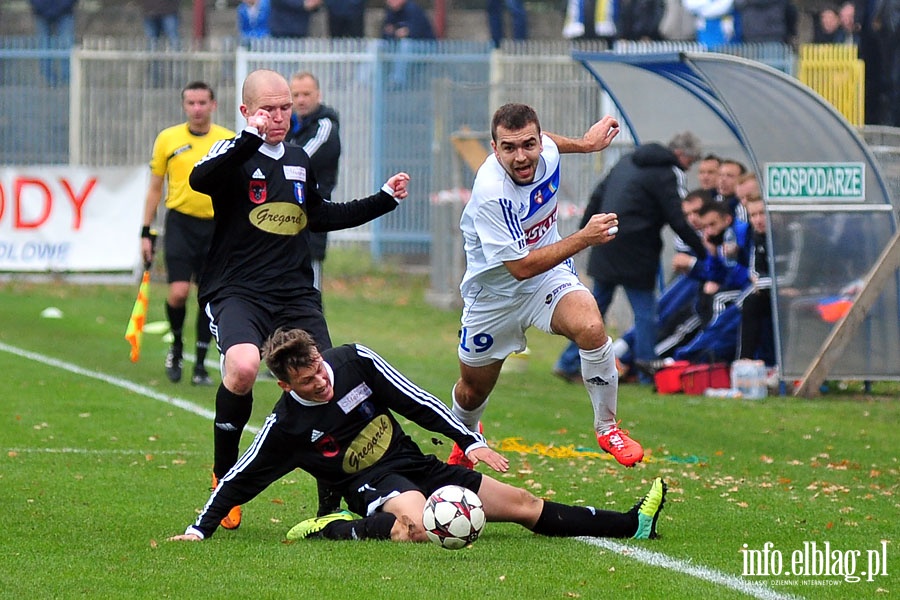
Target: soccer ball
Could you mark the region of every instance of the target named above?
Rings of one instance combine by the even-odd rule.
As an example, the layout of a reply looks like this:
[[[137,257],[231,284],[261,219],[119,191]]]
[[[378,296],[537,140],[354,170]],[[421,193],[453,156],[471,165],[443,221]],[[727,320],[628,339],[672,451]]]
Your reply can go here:
[[[457,485],[447,485],[436,490],[426,501],[423,516],[423,521],[427,537],[435,543],[446,549],[459,549],[475,541],[483,530],[486,520],[481,500],[475,492]]]

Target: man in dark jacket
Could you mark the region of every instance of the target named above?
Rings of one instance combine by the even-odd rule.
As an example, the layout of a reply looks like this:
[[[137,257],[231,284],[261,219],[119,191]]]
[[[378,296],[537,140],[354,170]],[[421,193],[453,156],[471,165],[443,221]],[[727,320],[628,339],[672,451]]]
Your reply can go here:
[[[298,72],[292,76],[290,84],[293,106],[289,133],[285,141],[302,147],[309,157],[311,166],[316,178],[319,193],[325,200],[330,200],[337,180],[341,147],[338,114],[334,109],[321,103],[321,92],[318,79],[311,72]],[[322,266],[326,254],[327,236],[326,232],[314,232],[309,236],[315,288],[321,290]]]
[[[269,27],[272,38],[306,38],[309,34],[311,15],[321,7],[323,0],[271,0],[271,7],[269,19]]]
[[[900,0],[875,0],[875,18],[881,34],[882,55],[885,62],[885,73],[884,80],[889,109],[885,115],[885,122],[895,127],[900,127]]]
[[[602,212],[615,213],[619,218],[619,230],[615,241],[591,249],[587,272],[595,281],[593,292],[602,315],[606,313],[617,285],[623,287],[633,310],[635,321],[635,343],[633,349],[636,361],[655,361],[656,323],[656,307],[655,290],[662,247],[661,229],[667,224],[703,259],[707,253],[704,244],[695,231],[687,222],[681,210],[681,198],[685,195],[684,174],[700,156],[699,142],[693,134],[685,132],[674,136],[667,146],[656,143],[645,144],[620,160],[593,192],[583,217],[582,228],[592,215]],[[554,372],[565,379],[572,380],[577,376],[577,361],[572,360],[571,344],[561,355]]]

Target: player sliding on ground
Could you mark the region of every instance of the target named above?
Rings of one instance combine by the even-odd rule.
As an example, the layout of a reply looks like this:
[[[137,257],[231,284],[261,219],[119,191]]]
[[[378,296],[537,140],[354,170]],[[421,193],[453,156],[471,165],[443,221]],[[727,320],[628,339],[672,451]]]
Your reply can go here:
[[[551,536],[588,536],[647,539],[656,536],[657,519],[665,501],[666,486],[660,478],[653,480],[647,493],[628,513],[569,506],[540,499],[528,492],[464,467],[444,463],[433,455],[426,455],[401,428],[392,410],[424,428],[448,437],[461,446],[472,463],[483,462],[499,473],[508,471],[508,459],[488,447],[483,436],[466,428],[439,399],[414,384],[373,351],[361,345],[346,345],[320,352],[306,331],[279,329],[266,342],[262,351],[266,362],[284,392],[247,451],[217,485],[196,521],[182,534],[169,539],[199,541],[211,536],[231,507],[246,503],[275,481],[299,467],[342,493],[357,518],[345,511],[303,521],[287,534],[293,540],[312,536],[333,539],[390,539],[394,541],[427,541],[421,517],[427,496],[447,483],[466,487],[481,496],[487,520],[516,522],[536,533]]]

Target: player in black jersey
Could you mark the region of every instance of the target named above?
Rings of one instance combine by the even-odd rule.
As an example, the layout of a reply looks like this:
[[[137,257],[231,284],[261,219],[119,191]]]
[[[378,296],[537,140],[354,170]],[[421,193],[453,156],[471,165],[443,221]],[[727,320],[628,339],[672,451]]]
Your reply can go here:
[[[231,507],[249,501],[278,479],[299,467],[343,493],[351,510],[364,518],[355,519],[345,512],[338,518],[313,518],[300,537],[313,535],[334,539],[391,539],[395,541],[425,541],[422,515],[427,495],[443,485],[456,484],[475,491],[482,499],[487,520],[516,522],[537,533],[550,536],[655,537],[658,516],[665,499],[666,485],[657,477],[646,496],[627,513],[570,506],[539,499],[529,492],[501,482],[479,472],[456,465],[448,465],[433,455],[426,455],[402,429],[392,411],[433,432],[445,435],[459,445],[473,463],[483,462],[500,473],[510,468],[507,459],[488,447],[481,433],[470,431],[443,402],[409,380],[376,353],[360,344],[340,346],[320,352],[308,332],[296,330],[277,330],[264,345],[265,360],[284,392],[252,443],[233,468],[221,478],[196,521],[182,534],[169,539],[179,541],[196,541],[210,537]]]
[[[309,243],[310,231],[328,231],[361,225],[394,209],[407,194],[408,174],[393,174],[378,194],[344,203],[325,202],[320,194],[306,153],[300,148],[282,143],[288,131],[292,107],[291,91],[285,78],[274,71],[258,70],[250,73],[243,84],[241,112],[248,126],[234,138],[216,143],[190,174],[190,187],[212,197],[215,225],[212,244],[199,287],[199,302],[209,316],[223,364],[222,383],[217,390],[214,435],[214,485],[237,461],[241,434],[251,415],[253,386],[261,364],[259,349],[266,338],[279,327],[301,327],[309,331],[322,349],[331,346],[319,291],[314,288]],[[241,514],[239,505],[227,517],[222,526],[233,529],[240,525]]]

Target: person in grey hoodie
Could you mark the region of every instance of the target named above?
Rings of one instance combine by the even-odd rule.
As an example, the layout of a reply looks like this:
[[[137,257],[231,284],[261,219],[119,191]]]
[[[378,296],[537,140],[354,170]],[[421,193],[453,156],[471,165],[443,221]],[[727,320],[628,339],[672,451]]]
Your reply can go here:
[[[666,146],[655,142],[642,145],[619,161],[594,190],[583,215],[582,226],[596,213],[616,213],[619,219],[619,229],[616,239],[605,245],[592,247],[589,257],[587,272],[595,281],[593,293],[602,314],[606,314],[616,288],[622,285],[635,316],[635,342],[633,350],[636,361],[652,362],[655,358],[654,347],[656,340],[656,304],[655,291],[663,243],[660,230],[667,224],[693,249],[701,260],[707,255],[706,248],[694,229],[687,223],[681,209],[681,198],[686,194],[684,174],[700,156],[700,141],[689,131],[674,136]],[[577,348],[570,344],[560,357],[554,370],[555,374],[570,381],[576,380],[579,373]],[[642,382],[650,383],[647,375],[642,375]]]

